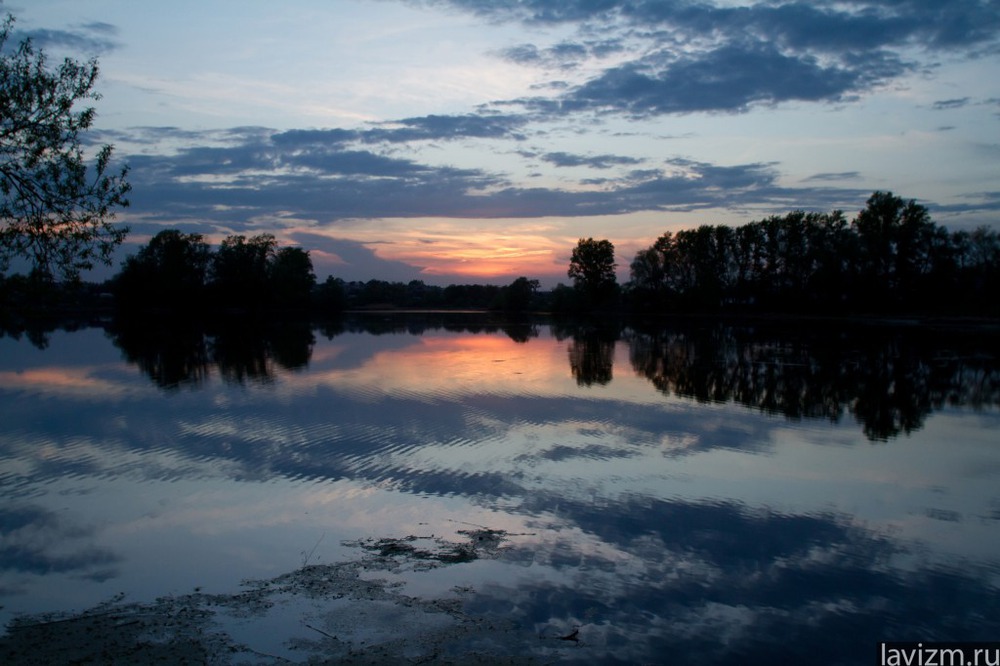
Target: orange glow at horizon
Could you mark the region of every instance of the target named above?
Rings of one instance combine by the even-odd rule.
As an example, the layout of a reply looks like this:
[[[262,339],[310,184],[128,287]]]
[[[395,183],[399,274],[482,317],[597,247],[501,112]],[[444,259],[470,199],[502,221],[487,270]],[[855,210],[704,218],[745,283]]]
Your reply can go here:
[[[510,276],[543,277],[564,275],[566,270],[562,255],[568,255],[566,242],[555,223],[534,221],[516,221],[505,223],[495,220],[392,219],[379,221],[377,227],[370,224],[332,228],[324,230],[308,229],[310,233],[322,233],[331,237],[361,243],[374,252],[379,259],[402,262],[421,269],[423,274],[430,276],[458,275],[484,279]],[[338,256],[326,253],[336,263],[342,263]]]
[[[395,237],[392,242],[378,246],[378,254],[384,258],[424,267],[424,273],[431,275],[446,275],[451,274],[482,278],[516,274],[553,273],[565,270],[556,259],[560,249],[551,239],[536,235],[498,235],[494,232],[474,231],[468,234],[453,232],[432,231],[424,230]]]

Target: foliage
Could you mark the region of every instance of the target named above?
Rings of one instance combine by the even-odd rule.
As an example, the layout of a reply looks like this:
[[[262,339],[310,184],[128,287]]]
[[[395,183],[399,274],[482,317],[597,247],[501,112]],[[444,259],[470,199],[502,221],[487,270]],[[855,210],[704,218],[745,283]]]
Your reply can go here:
[[[211,269],[213,290],[217,301],[228,306],[245,307],[265,299],[268,290],[269,274],[269,266],[275,255],[277,244],[274,236],[270,234],[261,234],[248,239],[243,235],[229,236],[223,241],[214,256]]]
[[[116,279],[116,291],[120,300],[133,306],[146,303],[173,308],[189,305],[200,305],[203,300],[208,271],[212,258],[210,247],[200,234],[186,234],[178,230],[172,229],[159,232],[134,256],[128,258]]]
[[[588,238],[579,240],[571,255],[570,265],[567,273],[574,281],[574,286],[585,295],[591,306],[608,305],[616,294],[618,286],[615,271],[616,267],[613,244],[608,240],[598,240]]]
[[[217,308],[248,310],[267,308],[302,309],[310,305],[316,281],[308,251],[294,247],[278,248],[274,235],[264,234],[249,238],[239,235],[227,237],[214,254],[200,234],[186,234],[177,230],[160,231],[134,256],[127,259],[118,275],[113,280],[117,301],[120,306],[131,309],[194,309],[210,305]],[[325,298],[330,302],[330,293]]]
[[[345,310],[347,306],[347,297],[345,283],[342,279],[336,278],[332,276],[328,276],[326,280],[318,286],[315,292],[315,303],[319,310],[329,313],[336,313]]]
[[[0,204],[0,270],[7,270],[13,258],[23,258],[32,264],[34,273],[51,280],[57,272],[65,279],[75,279],[97,261],[110,265],[114,249],[124,240],[128,227],[113,225],[113,208],[128,206],[127,166],[116,173],[110,171],[112,147],[107,144],[98,150],[92,166],[86,166],[80,134],[91,127],[96,113],[92,107],[74,110],[79,101],[99,98],[93,90],[99,71],[96,60],[81,63],[68,58],[58,67],[50,71],[45,53],[35,49],[30,39],[23,40],[15,50],[5,49],[15,19],[9,15],[0,27]]]
[[[308,252],[298,247],[286,247],[278,249],[268,267],[268,277],[270,282],[271,296],[274,302],[284,307],[293,307],[300,308],[308,305],[311,294],[316,284],[316,277],[313,272],[311,260]]]
[[[419,280],[413,280],[408,283],[370,280],[366,282],[354,281],[341,283],[344,291],[346,307],[358,309],[403,308],[484,309],[502,309],[506,292],[511,288],[494,285],[472,284],[454,284],[444,287],[427,284]],[[535,281],[528,280],[529,285]]]
[[[773,216],[735,228],[709,225],[662,235],[651,247],[638,252],[632,262],[628,292],[634,306],[645,309],[714,311],[722,309],[836,313],[847,311],[881,312],[894,311],[928,311],[997,314],[995,300],[990,296],[1000,285],[1000,242],[996,232],[985,229],[951,234],[931,221],[927,208],[885,192],[875,192],[850,224],[841,212],[823,213],[796,211],[783,216]]]
[[[524,276],[517,278],[509,285],[503,288],[497,299],[499,309],[514,312],[522,312],[531,308],[536,293],[540,287],[539,280],[530,280]]]

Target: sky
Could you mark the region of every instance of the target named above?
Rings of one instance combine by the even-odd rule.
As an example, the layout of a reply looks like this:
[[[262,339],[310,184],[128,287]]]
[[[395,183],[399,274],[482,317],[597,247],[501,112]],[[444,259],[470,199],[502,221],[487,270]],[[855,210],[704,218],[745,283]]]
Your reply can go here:
[[[232,234],[273,233],[281,244],[309,249],[318,278],[505,284],[522,275],[551,286],[565,282],[571,251],[580,238],[609,239],[615,246],[620,280],[627,280],[630,260],[663,233],[706,224],[741,224],[794,210],[857,213],[874,190],[888,191],[928,206],[935,221],[953,230],[1000,226],[1000,2],[992,0],[304,0],[282,3],[247,0],[144,2],[122,0],[0,0],[0,10],[16,16],[15,39],[28,35],[53,58],[99,59],[97,118],[88,140],[115,145],[115,157],[130,165],[131,206],[116,217],[131,227],[123,258],[163,228],[201,234],[213,244]]]

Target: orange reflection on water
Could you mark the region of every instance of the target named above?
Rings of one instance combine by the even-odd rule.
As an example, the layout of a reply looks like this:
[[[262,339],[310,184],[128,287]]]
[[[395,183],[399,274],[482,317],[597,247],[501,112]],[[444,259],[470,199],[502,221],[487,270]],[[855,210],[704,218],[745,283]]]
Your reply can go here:
[[[323,370],[317,362],[311,372],[300,376],[285,375],[284,380],[300,389],[304,382],[356,389],[357,397],[393,394],[432,399],[437,396],[460,393],[525,394],[525,385],[531,385],[531,394],[565,394],[573,383],[567,362],[565,347],[550,340],[519,343],[501,333],[493,334],[427,334],[413,338],[413,344],[404,347],[376,352],[359,367],[343,370]],[[318,347],[313,360],[324,357],[323,350]]]
[[[102,399],[118,396],[139,390],[136,386],[119,383],[109,379],[98,377],[93,374],[100,368],[93,366],[59,367],[50,366],[19,371],[0,372],[0,386],[68,397]]]

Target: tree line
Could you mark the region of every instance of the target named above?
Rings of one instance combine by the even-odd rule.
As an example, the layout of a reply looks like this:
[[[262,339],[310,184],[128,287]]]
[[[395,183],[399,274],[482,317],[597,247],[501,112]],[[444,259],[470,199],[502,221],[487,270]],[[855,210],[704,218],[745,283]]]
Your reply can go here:
[[[298,247],[279,247],[273,234],[261,234],[248,238],[243,235],[228,236],[214,252],[200,233],[187,234],[174,228],[158,232],[136,255],[128,258],[110,284],[118,305],[126,309],[155,309],[188,310],[206,307],[240,309],[273,308],[301,308],[309,305],[316,279],[308,252]]]
[[[368,281],[344,281],[331,277],[324,286],[341,291],[341,309],[375,309],[383,307],[422,309],[465,309],[522,312],[529,310],[541,309],[544,297],[540,290],[540,281],[521,276],[505,286],[489,284],[453,284],[446,286],[430,285],[421,280],[412,280],[406,283],[372,279]]]
[[[637,253],[630,266],[631,279],[625,290],[632,306],[657,310],[821,312],[926,312],[1000,315],[996,294],[1000,292],[1000,234],[986,227],[953,233],[932,221],[926,207],[888,192],[874,192],[854,220],[848,221],[841,211],[822,213],[797,211],[740,226],[704,225],[694,229],[664,233],[649,247]]]

